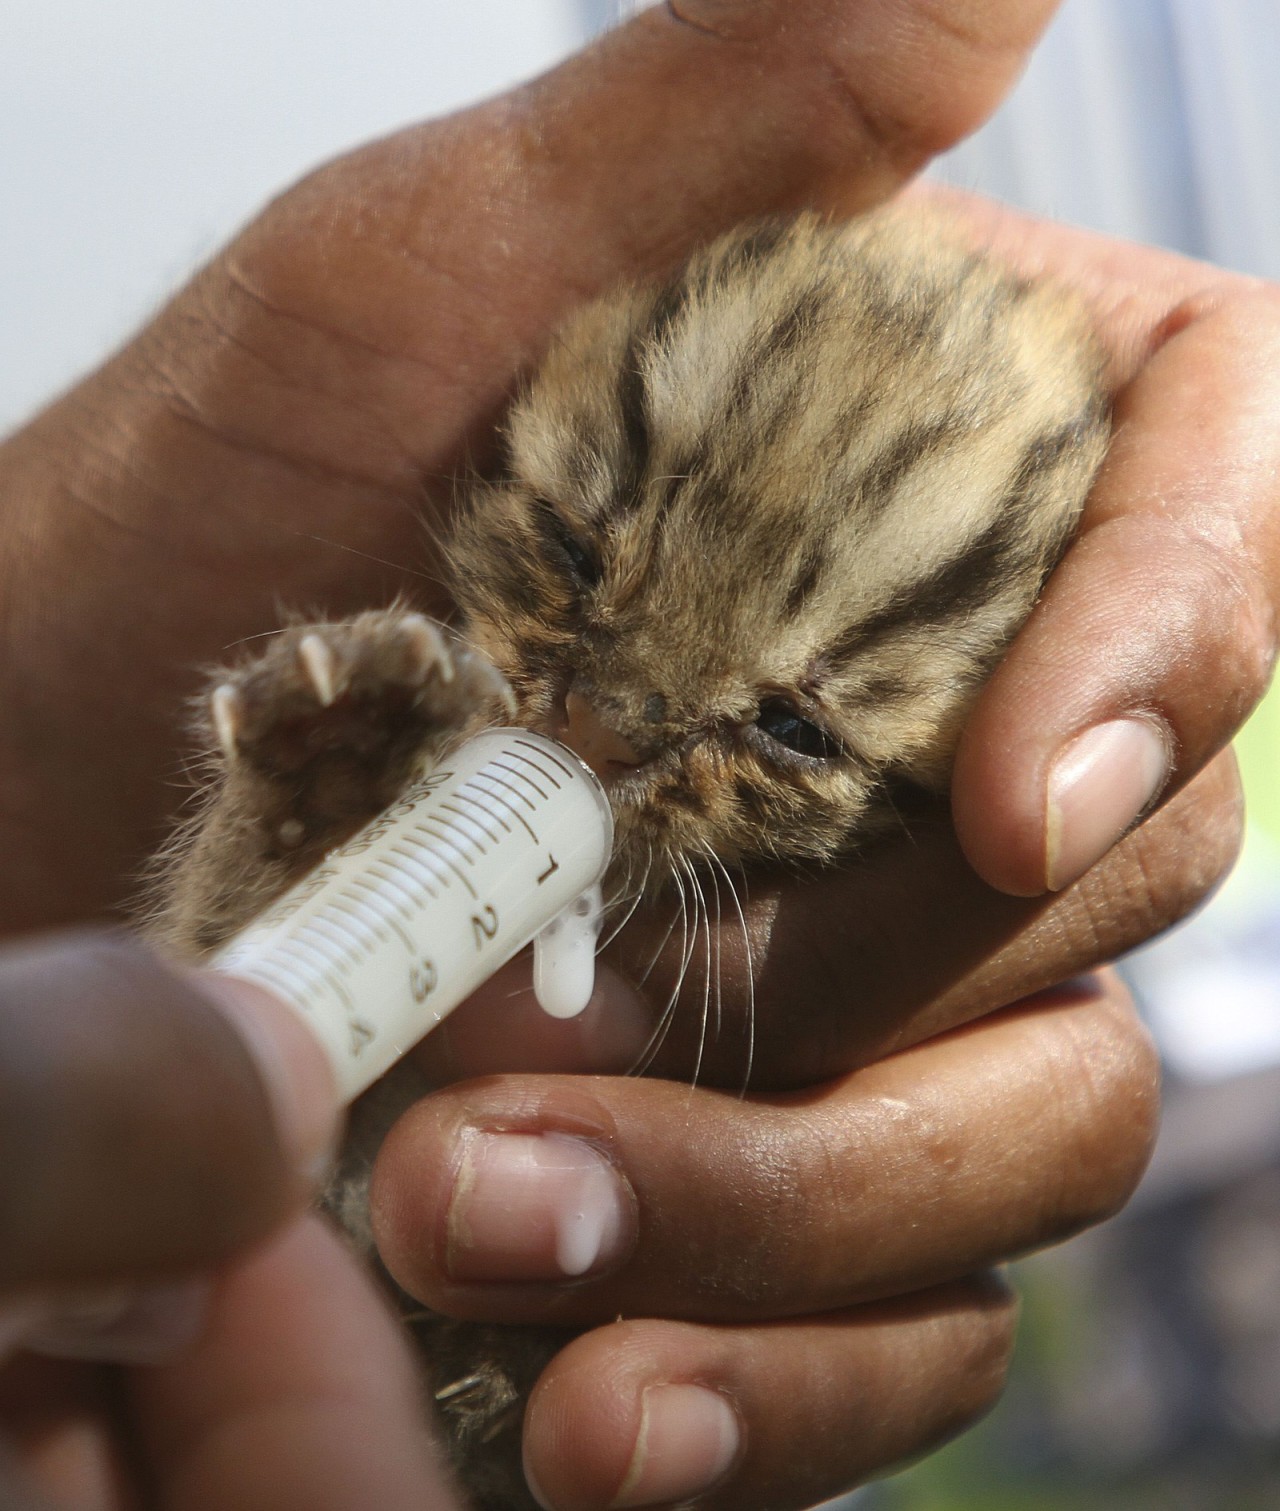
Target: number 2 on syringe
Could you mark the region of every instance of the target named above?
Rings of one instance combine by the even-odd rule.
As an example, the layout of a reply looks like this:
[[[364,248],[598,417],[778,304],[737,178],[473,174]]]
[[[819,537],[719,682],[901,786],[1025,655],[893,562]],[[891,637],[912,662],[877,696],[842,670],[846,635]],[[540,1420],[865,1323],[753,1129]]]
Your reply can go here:
[[[475,935],[477,951],[483,950],[485,943],[494,939],[499,926],[497,912],[491,904],[485,904],[481,912],[471,915],[471,921]]]

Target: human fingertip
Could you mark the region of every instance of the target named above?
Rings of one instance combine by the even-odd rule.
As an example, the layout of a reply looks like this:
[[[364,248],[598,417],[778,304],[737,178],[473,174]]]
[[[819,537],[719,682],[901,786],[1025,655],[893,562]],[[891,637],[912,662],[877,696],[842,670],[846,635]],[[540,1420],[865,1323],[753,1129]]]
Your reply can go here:
[[[1147,718],[1131,716],[1100,723],[1076,736],[1060,751],[1050,767],[1046,785],[1044,883],[1048,891],[1059,891],[1084,874],[1141,818],[1166,786],[1172,767],[1171,739],[1166,731]]]
[[[601,1272],[620,1262],[635,1244],[635,1198],[621,1173],[597,1150],[584,1141],[554,1132],[531,1135],[472,1131],[466,1138],[448,1212],[446,1264],[452,1278],[470,1282],[483,1281],[565,1282]]]
[[[213,972],[199,972],[198,979],[204,993],[231,1023],[254,1061],[272,1109],[281,1143],[295,1170],[310,1187],[319,1184],[332,1159],[342,1122],[342,1111],[333,1070],[327,1055],[295,1010],[259,985]]]
[[[41,1320],[19,1339],[25,1349],[48,1356],[94,1362],[133,1365],[155,1365],[173,1362],[199,1338],[208,1315],[213,1286],[208,1280],[195,1279],[130,1289],[125,1288],[57,1298],[49,1302]]]
[[[530,1492],[544,1511],[637,1511],[683,1503],[713,1491],[725,1478],[742,1455],[745,1434],[738,1412],[724,1395],[701,1384],[664,1382],[650,1385],[640,1397],[636,1431],[630,1457],[614,1492],[601,1495],[567,1483],[549,1489],[537,1476],[531,1454],[526,1450],[524,1469]]]
[[[737,1412],[721,1394],[694,1384],[667,1384],[648,1388],[642,1399],[641,1420],[631,1464],[608,1511],[660,1506],[683,1501],[708,1492],[721,1481],[741,1453],[742,1431]]]

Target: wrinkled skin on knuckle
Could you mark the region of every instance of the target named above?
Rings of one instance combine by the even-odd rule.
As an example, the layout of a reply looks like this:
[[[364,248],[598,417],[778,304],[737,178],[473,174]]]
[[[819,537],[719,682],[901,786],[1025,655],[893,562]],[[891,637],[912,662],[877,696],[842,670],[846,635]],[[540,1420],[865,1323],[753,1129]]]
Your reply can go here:
[[[1152,1038],[1127,1003],[1113,998],[1109,1009],[1083,1019],[1077,1015],[1055,1016],[1051,1026],[1055,1081],[1054,1104],[1067,1157],[1060,1160],[1061,1182],[1046,1191],[1047,1204],[1042,1219],[1042,1244],[1057,1243],[1116,1214],[1131,1197],[1150,1160],[1159,1126],[1160,1064]]]
[[[760,0],[748,6],[727,0],[667,0],[670,17],[725,42],[750,46],[772,61],[780,48],[794,54],[829,100],[823,125],[829,137],[842,116],[905,176],[976,128],[991,110],[1006,79],[1016,71],[1045,23],[1047,6],[1004,7],[993,17],[989,5],[969,6],[925,0],[851,6],[844,0]],[[934,87],[922,91],[919,81],[926,74]]]
[[[711,1161],[723,1181],[725,1171],[731,1172],[730,1202],[736,1213],[751,1212],[751,1222],[733,1221],[733,1242],[726,1243],[716,1224],[704,1225],[700,1241],[692,1242],[689,1224],[678,1213],[679,1229],[664,1240],[658,1233],[656,1252],[678,1251],[693,1294],[725,1315],[771,1312],[780,1304],[785,1310],[797,1278],[820,1250],[820,1234],[823,1228],[823,1204],[831,1194],[812,1189],[810,1147],[819,1134],[804,1128],[804,1114],[794,1121],[788,1111],[757,1109],[755,1115],[738,1116],[744,1104],[736,1102],[726,1131],[731,1147],[722,1159]],[[662,1224],[663,1213],[653,1212],[650,1220]]]
[[[1022,911],[1025,925],[981,960],[975,970],[958,976],[910,1025],[914,1039],[958,1023],[1111,961],[1162,933],[1201,906],[1223,880],[1237,856],[1243,833],[1243,803],[1234,757],[1226,751],[1071,887]]]
[[[887,1435],[875,1460],[863,1463],[853,1485],[893,1472],[921,1454],[930,1453],[975,1425],[997,1404],[1005,1388],[1013,1356],[1020,1306],[1017,1295],[1000,1272],[986,1271],[924,1294],[924,1304],[937,1310],[925,1332],[915,1338],[909,1353],[901,1358],[899,1379],[890,1399],[916,1403],[914,1412],[903,1413],[898,1423],[886,1422],[884,1399],[862,1401],[862,1412]],[[845,1431],[866,1430],[866,1424],[845,1419]]]
[[[1236,863],[1244,835],[1244,798],[1234,754],[1229,750],[1223,752],[1122,843],[1121,856],[1133,908],[1120,916],[1121,928],[1109,952],[1113,957],[1167,930],[1206,903]]]
[[[1117,701],[1139,709],[1146,701],[1172,729],[1181,767],[1197,770],[1240,725],[1267,690],[1276,659],[1276,616],[1273,583],[1260,563],[1265,554],[1252,527],[1214,499],[1199,497],[1165,501],[1140,513],[1107,521],[1089,534],[1086,551],[1101,566],[1099,596],[1106,596],[1107,557],[1116,583],[1110,594],[1125,622],[1110,625],[1100,656]],[[1159,598],[1137,624],[1131,606],[1135,584],[1161,583]],[[1253,498],[1256,491],[1251,478],[1240,481],[1239,492]]]
[[[965,1283],[972,1295],[974,1324],[969,1333],[964,1374],[967,1387],[956,1404],[956,1417],[950,1433],[957,1433],[970,1427],[996,1405],[1005,1388],[1015,1346],[1020,1307],[1018,1296],[1001,1274],[993,1271],[972,1277]]]

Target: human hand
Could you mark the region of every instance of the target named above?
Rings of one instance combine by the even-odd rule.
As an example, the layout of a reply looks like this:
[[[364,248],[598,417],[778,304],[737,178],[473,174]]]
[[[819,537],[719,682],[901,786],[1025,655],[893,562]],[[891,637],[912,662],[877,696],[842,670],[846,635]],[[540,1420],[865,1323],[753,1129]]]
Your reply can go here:
[[[0,1486],[4,1506],[156,1507],[364,1511],[369,1506],[460,1511],[435,1462],[411,1360],[389,1310],[334,1234],[300,1212],[337,1132],[337,1110],[328,1063],[290,1012],[251,988],[165,967],[124,935],[80,932],[0,950],[0,1328],[0,1427],[6,1446]]]
[[[22,779],[10,824],[40,840],[11,875],[14,922],[73,916],[112,900],[164,797],[158,782],[191,666],[272,625],[280,597],[340,612],[406,586],[404,573],[364,559],[419,561],[412,507],[423,484],[482,451],[502,395],[565,310],[624,273],[657,274],[695,242],[748,215],[816,203],[847,212],[875,200],[994,105],[1049,7],[982,7],[982,36],[966,35],[967,4],[932,20],[913,5],[792,4],[780,39],[776,4],[680,6],[682,20],[656,13],[512,99],[354,153],[282,198],[119,358],[11,443],[2,459],[16,506],[4,523],[10,611],[23,652],[9,666],[5,761]],[[644,1270],[626,1282],[637,1309],[720,1320],[714,1333],[755,1365],[741,1396],[748,1450],[725,1495],[810,1493],[786,1475],[858,1476],[962,1418],[991,1395],[1008,1332],[1008,1311],[979,1287],[935,1294],[875,1352],[877,1391],[865,1416],[833,1392],[798,1385],[782,1328],[736,1325],[715,1311],[686,1274],[710,1191],[730,1196],[749,1175],[812,1186],[810,1157],[871,1117],[852,1067],[988,1011],[1145,937],[1192,905],[1226,865],[1237,817],[1230,773],[1212,770],[1056,903],[1014,902],[977,884],[943,831],[871,872],[757,895],[757,1060],[780,1086],[831,1078],[822,1121],[802,1098],[731,1125],[752,1160],[697,1172],[708,1186],[672,1185],[644,1207]],[[1100,997],[1027,1009],[1017,1069],[1048,1110],[1013,1190],[998,1151],[1023,1134],[1026,1112],[988,1095],[989,1141],[974,1151],[974,1178],[930,1199],[937,1224],[905,1220],[923,1186],[906,1183],[895,1207],[905,1252],[832,1276],[838,1224],[753,1223],[730,1239],[743,1312],[764,1320],[841,1308],[839,1325],[810,1331],[803,1354],[815,1380],[870,1334],[847,1302],[957,1272],[1068,1230],[1114,1206],[1134,1179],[1150,1136],[1152,1069],[1140,1034],[1110,986]],[[546,1489],[557,1469],[538,1449],[538,1419],[610,1448],[614,1461],[584,1460],[582,1485],[553,1484],[563,1504],[599,1504],[628,1429],[634,1443],[636,1379],[621,1413],[581,1382],[601,1378],[598,1333],[575,1344],[568,1395],[540,1392],[531,1421],[533,1461]],[[600,1081],[590,1096],[625,1112],[649,1162],[728,1142],[716,1093],[682,1091],[678,1122],[657,1083]],[[930,1068],[909,1100],[945,1151],[966,1132],[964,1084],[987,1061],[961,1047],[1004,1028],[996,1021],[927,1048],[956,1055],[950,1111],[930,1099],[948,1077],[940,1060],[900,1061]],[[383,1158],[384,1243],[432,1295],[443,1284],[432,1255],[412,1261],[391,1211],[418,1209],[403,1157],[419,1136],[440,1167],[441,1137],[410,1121]],[[700,1078],[741,1081],[743,1036],[729,1032]],[[471,1288],[470,1309],[506,1304],[528,1317],[569,1303],[542,1293],[513,1301]],[[555,1042],[552,1065],[613,1069],[618,1059]],[[643,938],[619,941],[617,998],[625,1008]],[[740,1024],[746,996],[743,971],[722,975],[723,1012]],[[671,1356],[640,1334],[625,1357],[663,1375]],[[1110,1153],[1056,1203],[1054,1180],[1100,1149]],[[579,1314],[607,1315],[607,1288],[582,1287]],[[661,1064],[674,1073],[692,1064],[676,1033]],[[844,921],[860,898],[871,911],[855,940]],[[651,1177],[626,1165],[633,1191],[657,1192]],[[82,757],[87,732],[103,757],[90,775]],[[897,1434],[920,1408],[919,1438],[909,1446]],[[787,1279],[807,1269],[823,1277],[805,1292]],[[441,602],[431,583],[413,584],[426,608]],[[898,1096],[870,1100],[891,1125]],[[84,865],[84,834],[95,835],[98,865]],[[964,1236],[969,1211],[992,1225]],[[940,1364],[960,1336],[953,1373]],[[841,1451],[861,1435],[859,1463]]]

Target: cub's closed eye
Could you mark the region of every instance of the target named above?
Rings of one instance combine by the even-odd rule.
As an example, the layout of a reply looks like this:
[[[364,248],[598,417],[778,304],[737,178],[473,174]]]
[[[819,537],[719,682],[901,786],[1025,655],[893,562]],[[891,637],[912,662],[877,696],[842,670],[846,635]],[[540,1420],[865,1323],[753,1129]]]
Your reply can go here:
[[[583,586],[594,587],[599,583],[602,573],[601,565],[594,554],[564,522],[554,507],[547,501],[538,499],[537,506],[545,522],[548,535],[563,556],[574,575]]]
[[[834,759],[842,753],[839,743],[817,724],[805,718],[784,698],[772,698],[762,702],[755,725],[772,740],[791,752],[814,759]]]

